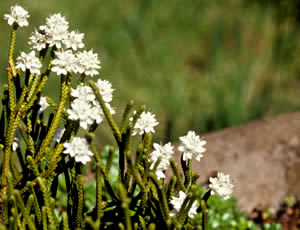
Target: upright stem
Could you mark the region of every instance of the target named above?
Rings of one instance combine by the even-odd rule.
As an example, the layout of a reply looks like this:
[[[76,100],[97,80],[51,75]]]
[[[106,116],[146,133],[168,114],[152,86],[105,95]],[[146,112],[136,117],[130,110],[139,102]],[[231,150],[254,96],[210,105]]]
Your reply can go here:
[[[10,67],[12,70],[13,76],[16,76],[15,63],[14,65],[13,56],[15,47],[16,39],[16,34],[18,26],[17,24],[14,24],[11,32],[11,37],[9,49],[9,55],[8,60]]]
[[[57,111],[52,122],[48,132],[45,139],[44,139],[38,152],[36,157],[35,158],[35,162],[39,161],[42,157],[45,151],[47,146],[49,146],[49,145],[56,130],[63,112],[64,111],[64,107],[69,91],[71,79],[71,75],[66,75],[68,76],[62,76],[61,85],[60,99],[59,103],[57,107]]]
[[[4,160],[3,170],[2,172],[1,179],[1,183],[2,187],[6,187],[6,178],[7,178],[10,167],[11,152],[11,148],[16,130],[18,126],[18,124],[22,116],[22,112],[20,110],[15,117],[13,113],[11,113],[8,127],[7,134],[5,140]]]

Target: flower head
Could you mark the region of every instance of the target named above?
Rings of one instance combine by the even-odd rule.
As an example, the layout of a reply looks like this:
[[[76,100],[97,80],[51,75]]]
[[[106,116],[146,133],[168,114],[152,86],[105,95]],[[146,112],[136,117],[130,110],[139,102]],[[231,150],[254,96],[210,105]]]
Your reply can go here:
[[[78,69],[77,62],[77,60],[75,56],[70,49],[65,51],[59,51],[55,52],[56,57],[52,62],[53,67],[52,65],[51,71],[56,72],[58,76],[59,75],[64,74],[62,75],[67,75],[68,72],[74,72],[76,73]]]
[[[70,48],[75,51],[84,47],[84,43],[82,41],[84,37],[84,35],[83,33],[79,33],[75,31],[70,31],[72,32],[68,33],[68,37],[64,40],[63,41],[64,45],[65,43],[66,48]]]
[[[16,69],[21,69],[22,71],[29,70],[31,74],[40,74],[40,69],[42,66],[42,65],[39,59],[35,56],[35,52],[33,51],[29,52],[31,53],[26,54],[25,52],[21,52],[21,54],[16,60]]]
[[[182,191],[179,191],[179,197],[177,197],[173,196],[171,200],[171,204],[173,205],[174,209],[170,214],[172,216],[176,215],[180,210],[183,203],[187,195]],[[188,213],[188,216],[191,218],[193,218],[194,215],[197,214],[197,203],[198,202],[194,201]]]
[[[150,169],[153,169],[154,166],[159,157],[161,157],[161,160],[157,168],[156,172],[156,176],[159,178],[165,178],[165,176],[164,171],[169,168],[170,165],[169,160],[173,155],[174,153],[174,147],[170,144],[172,143],[168,143],[164,145],[160,145],[160,144],[155,143],[153,144],[154,150],[151,154],[149,160],[153,161],[152,165],[151,165]]]
[[[72,157],[75,157],[75,161],[78,162],[85,164],[91,160],[91,156],[93,156],[93,154],[90,150],[87,142],[86,139],[78,137],[74,137],[71,142],[72,143],[64,143],[65,150],[63,152],[64,154],[68,154]]]
[[[79,68],[78,72],[82,74],[83,73],[88,76],[93,76],[98,74],[97,68],[98,69],[100,69],[100,62],[96,53],[93,53],[93,50],[89,50],[91,51],[86,51],[78,52],[77,55],[79,66]]]
[[[232,192],[233,185],[229,175],[224,175],[223,173],[219,172],[215,178],[210,177],[209,180],[210,181],[209,188],[211,189],[211,193],[214,194],[216,193],[217,194],[221,196],[224,200],[229,199]]]
[[[63,41],[68,39],[69,31],[68,33],[69,24],[65,17],[58,13],[59,14],[54,14],[50,16],[46,19],[46,23],[45,32],[47,36],[47,43],[48,43],[50,47],[55,46],[57,48],[61,48],[62,46]]]
[[[131,135],[135,135],[138,133],[139,135],[143,135],[144,133],[148,133],[150,132],[155,133],[154,127],[158,125],[159,124],[157,121],[155,117],[155,115],[150,112],[143,112],[140,116],[136,123],[134,127],[133,134]]]
[[[99,80],[96,82],[96,86],[97,86],[102,97],[104,101],[108,103],[112,101],[112,94],[114,90],[113,88],[112,90],[112,86],[110,82],[106,80],[97,79]]]
[[[83,85],[78,85],[76,89],[74,89],[72,88],[71,94],[72,96],[81,100],[85,100],[90,102],[94,101],[96,97],[95,96],[91,87]]]
[[[39,104],[40,106],[39,113],[42,113],[49,105],[47,101],[47,97],[43,96],[41,97],[40,98]]]
[[[7,20],[9,25],[13,25],[15,23],[19,25],[21,27],[28,26],[29,24],[27,20],[27,18],[29,18],[30,17],[28,11],[27,11],[22,7],[18,5],[16,5],[11,7],[11,11],[10,14],[6,14],[4,15],[4,19]]]
[[[29,38],[29,40],[28,44],[32,46],[32,49],[37,49],[35,50],[41,51],[41,50],[46,48],[47,44],[47,36],[46,32],[47,28],[46,26],[40,26],[38,31],[36,28],[35,30]]]
[[[206,143],[206,141],[205,140],[201,140],[199,136],[193,131],[189,131],[187,135],[182,137],[180,137],[181,143],[179,147],[178,148],[179,151],[183,152],[183,160],[192,159],[193,157],[194,156],[196,160],[200,161],[200,160],[203,156],[203,154],[201,154],[207,150],[203,147]]]
[[[68,109],[67,112],[69,116],[69,119],[74,120],[79,120],[80,124],[81,127],[85,129],[89,128],[88,127],[88,125],[94,124],[95,110],[89,102],[83,100],[77,99],[76,99],[72,102],[71,107],[71,109]]]

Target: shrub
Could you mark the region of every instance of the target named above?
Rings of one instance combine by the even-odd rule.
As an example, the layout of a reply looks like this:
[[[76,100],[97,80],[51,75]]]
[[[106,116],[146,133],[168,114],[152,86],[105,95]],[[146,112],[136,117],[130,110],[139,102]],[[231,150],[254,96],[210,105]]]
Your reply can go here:
[[[11,7],[11,12],[4,17],[12,27],[7,70],[8,78],[4,90],[0,123],[0,137],[2,161],[0,182],[1,186],[0,201],[1,229],[108,229],[153,229],[157,228],[178,229],[192,229],[197,228],[208,229],[208,216],[207,201],[211,194],[218,194],[226,200],[230,197],[233,186],[229,176],[219,172],[217,178],[211,178],[209,188],[201,192],[195,187],[199,174],[192,171],[192,159],[200,161],[205,151],[205,142],[193,131],[189,131],[186,136],[180,137],[181,144],[177,149],[182,152],[181,163],[185,177],[180,176],[177,163],[173,161],[174,148],[171,143],[162,144],[152,143],[152,136],[158,123],[154,115],[143,106],[132,112],[134,104],[131,100],[126,107],[119,126],[112,116],[116,111],[111,105],[113,89],[110,82],[102,79],[90,80],[85,84],[86,79],[95,77],[101,67],[97,54],[92,50],[84,50],[83,34],[76,31],[69,32],[69,22],[60,14],[55,14],[48,17],[45,24],[34,31],[28,40],[32,51],[27,53],[23,52],[14,60],[14,53],[17,31],[20,27],[28,26],[29,13],[19,5]],[[100,154],[96,145],[95,132],[104,119],[108,123],[116,142],[116,147],[109,147],[106,156]],[[60,76],[60,97],[58,103],[42,94],[50,74]],[[95,168],[95,176],[94,197],[87,193],[83,180],[85,165]],[[165,179],[165,169],[172,167],[174,175],[168,184]],[[115,154],[118,158],[117,171],[117,180],[111,179],[111,173],[116,174]],[[195,216],[201,214],[201,222],[194,221]],[[133,137],[139,142],[136,146],[132,144]],[[77,85],[72,89],[72,83]]]

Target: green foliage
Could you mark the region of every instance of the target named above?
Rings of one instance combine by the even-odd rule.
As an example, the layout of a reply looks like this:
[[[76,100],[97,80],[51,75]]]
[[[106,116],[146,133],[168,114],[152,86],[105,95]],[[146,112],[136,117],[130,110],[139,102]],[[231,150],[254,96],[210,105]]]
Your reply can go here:
[[[209,209],[208,214],[209,218],[208,223],[208,229],[211,230],[270,230],[283,230],[279,224],[269,224],[265,223],[263,228],[258,227],[253,221],[247,219],[247,214],[238,210],[237,205],[236,198],[232,198],[225,200],[220,197],[216,195],[212,195],[209,199],[207,203]],[[198,214],[193,220],[193,224],[198,225],[202,222],[202,214]],[[198,188],[201,192],[204,189],[200,187]]]

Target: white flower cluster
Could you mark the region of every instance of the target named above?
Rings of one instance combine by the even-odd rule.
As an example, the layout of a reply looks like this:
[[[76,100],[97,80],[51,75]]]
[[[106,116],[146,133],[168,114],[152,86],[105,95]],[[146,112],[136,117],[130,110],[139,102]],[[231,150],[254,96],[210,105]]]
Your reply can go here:
[[[155,133],[154,127],[158,125],[159,124],[157,121],[155,117],[155,114],[153,114],[150,112],[142,112],[142,113],[138,119],[134,127],[133,134],[131,135],[135,135],[138,133],[139,135],[143,135],[145,133],[151,133],[149,132]],[[132,121],[132,118],[131,119]]]
[[[179,191],[179,197],[177,197],[173,196],[170,203],[173,205],[174,209],[170,213],[171,216],[175,216],[180,210],[183,203],[187,195],[187,194],[182,191]],[[194,201],[188,213],[188,216],[191,218],[193,218],[194,215],[197,214],[197,203],[198,202]]]
[[[15,22],[18,26],[22,27],[30,25],[29,24],[27,20],[27,18],[29,18],[30,17],[28,12],[22,7],[18,5],[16,5],[11,7],[11,11],[10,14],[6,14],[4,15],[4,19],[7,20],[9,25],[13,25]]]
[[[46,48],[47,46],[56,48],[55,57],[52,62],[52,66],[51,70],[59,75],[65,75],[69,72],[83,74],[87,76],[93,76],[98,74],[97,70],[101,68],[99,58],[98,60],[98,55],[91,50],[87,51],[85,50],[74,53],[76,51],[85,47],[83,42],[84,34],[77,31],[73,31],[69,32],[69,23],[64,16],[58,13],[50,16],[46,19],[46,25],[41,26],[33,32],[29,39],[29,43],[34,50],[40,51]]]
[[[21,52],[21,54],[16,60],[16,69],[21,69],[24,73],[24,71],[29,70],[31,74],[40,74],[40,69],[42,66],[42,65],[39,59],[35,55],[35,51],[31,51],[30,53],[26,54],[25,52]]]
[[[156,170],[156,175],[159,179],[164,178],[165,178],[165,174],[164,171],[170,167],[169,159],[173,157],[174,153],[174,147],[170,144],[172,143],[168,143],[164,145],[159,145],[161,144],[154,143],[153,146],[155,150],[151,153],[151,156],[149,160],[153,162],[151,165],[150,169],[153,169],[155,164],[159,157],[161,157],[161,160]]]
[[[55,72],[58,75],[65,75],[70,72],[77,74],[83,74],[87,76],[94,76],[98,74],[98,69],[100,69],[100,62],[97,54],[92,51],[94,50],[85,51],[87,50],[77,51],[85,46],[83,42],[84,34],[77,31],[73,31],[69,32],[69,23],[64,16],[59,13],[58,14],[54,14],[46,18],[46,25],[42,25],[32,33],[28,42],[32,49],[40,51],[49,47],[55,47],[55,57],[52,63],[51,71]],[[42,65],[39,59],[35,56],[35,52],[33,51],[28,54],[22,52],[20,57],[17,58],[17,63],[16,68],[23,71],[28,70],[33,74],[40,74],[40,69]],[[11,14],[4,14],[4,19],[7,20],[9,25],[16,24],[20,26],[28,26],[27,18],[29,17],[28,12],[22,7],[18,5],[11,7]]]
[[[233,185],[229,175],[224,175],[223,173],[219,172],[215,178],[211,177],[209,179],[210,183],[209,188],[211,189],[211,193],[220,195],[224,200],[229,199],[232,192]]]
[[[177,149],[183,153],[183,160],[185,161],[194,159],[198,161],[204,156],[201,154],[207,150],[204,147],[206,141],[201,139],[194,131],[189,131],[186,136],[180,137],[181,143]],[[169,160],[174,154],[173,146],[169,143],[164,145],[160,145],[155,143],[153,144],[154,150],[150,155],[149,161],[152,161],[151,170],[154,166],[159,157],[161,157],[161,161],[156,170],[156,176],[160,179],[165,177],[164,171],[169,168],[170,165]],[[225,175],[222,173],[218,173],[218,176],[215,178],[210,178],[210,183],[209,187],[212,194],[218,194],[225,199],[228,199],[232,193],[233,186],[230,179],[230,175]],[[179,193],[180,198],[173,198],[171,203],[174,205],[175,210],[179,211],[181,204],[181,200],[184,199],[184,192]],[[151,123],[148,119],[148,123],[144,121],[139,123],[139,131],[140,130],[144,130],[140,127],[147,127],[147,125],[141,125]]]
[[[206,143],[206,141],[205,140],[201,140],[199,136],[193,131],[189,131],[186,136],[180,137],[181,144],[180,145],[178,148],[179,151],[183,152],[183,160],[185,161],[194,157],[198,162],[203,156],[203,154],[201,154],[207,150],[203,147]]]
[[[67,110],[68,115],[70,120],[79,120],[80,126],[87,130],[89,126],[95,122],[98,124],[104,120],[104,114],[101,107],[97,100],[95,100],[95,96],[92,89],[88,86],[83,85],[79,85],[76,89],[72,89],[71,95],[76,99],[71,103],[71,108]],[[111,107],[109,103],[111,102],[112,98],[113,89],[112,88],[111,83],[106,80],[97,79],[96,85],[106,104],[106,106],[110,111],[111,114],[115,114],[115,110]]]
[[[65,150],[63,152],[64,154],[68,154],[72,157],[75,157],[75,161],[78,162],[85,164],[91,160],[91,156],[93,156],[93,153],[90,151],[89,146],[86,140],[86,139],[79,137],[74,137],[71,142],[72,143],[64,143]]]

